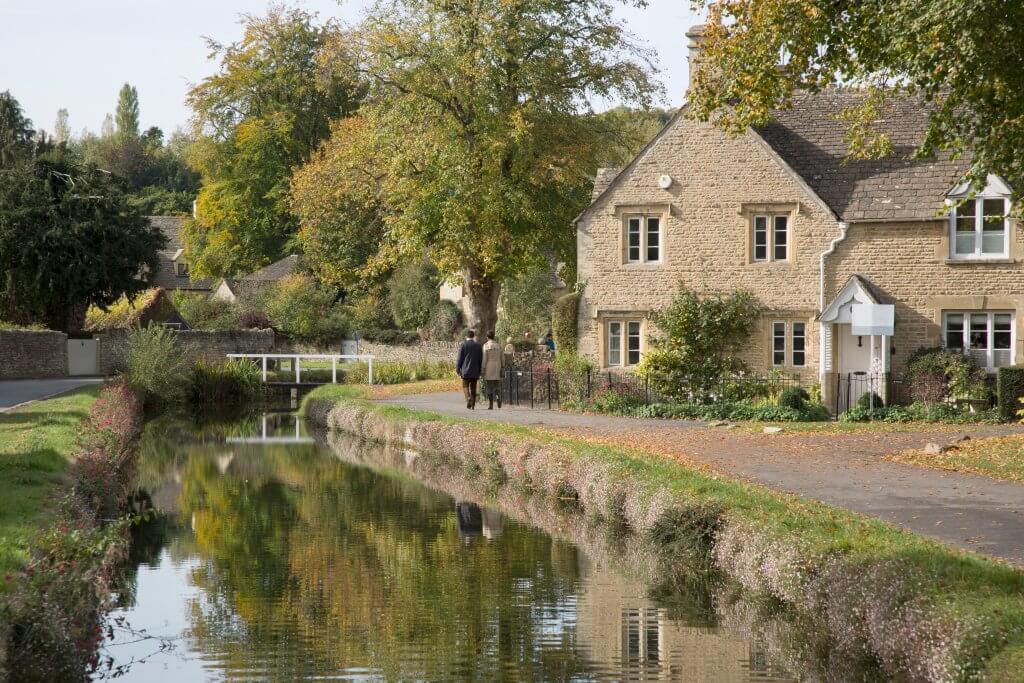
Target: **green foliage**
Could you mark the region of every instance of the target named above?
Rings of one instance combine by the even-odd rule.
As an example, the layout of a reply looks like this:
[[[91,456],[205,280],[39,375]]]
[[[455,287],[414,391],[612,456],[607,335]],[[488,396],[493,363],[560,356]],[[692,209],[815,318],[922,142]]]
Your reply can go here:
[[[925,158],[940,150],[969,152],[972,164],[971,179],[980,188],[989,172],[997,174],[1019,193],[1024,184],[1024,167],[1019,158],[1024,136],[1020,115],[1024,108],[1024,54],[996,47],[1016,43],[1018,27],[1024,22],[1024,3],[977,3],[964,1],[909,3],[900,0],[848,3],[817,3],[800,7],[787,0],[727,2],[700,0],[698,9],[708,8],[708,30],[702,44],[703,56],[713,68],[695,70],[688,98],[690,115],[702,120],[713,120],[732,133],[742,134],[749,126],[767,123],[773,109],[787,106],[797,91],[815,91],[838,82],[850,88],[864,86],[867,91],[861,103],[844,117],[848,123],[848,144],[852,157],[861,158],[885,153],[894,143],[878,132],[876,122],[894,115],[883,104],[898,91],[909,91],[920,97],[931,124],[916,153]],[[778,67],[781,54],[787,56],[785,69]]]
[[[190,392],[192,405],[210,404],[215,405],[242,404],[250,402],[262,396],[265,386],[262,381],[262,369],[249,359],[231,359],[226,362],[214,364],[200,360],[195,363],[191,373]]]
[[[355,60],[372,88],[354,123],[337,127],[322,154],[336,162],[335,173],[323,174],[320,191],[306,196],[304,213],[313,213],[326,196],[336,208],[357,207],[357,215],[373,207],[383,215],[383,260],[428,254],[444,278],[465,282],[474,329],[494,329],[500,285],[549,261],[571,261],[576,242],[571,220],[589,201],[590,182],[607,145],[608,126],[594,116],[580,116],[594,96],[643,104],[659,89],[651,79],[646,54],[612,15],[612,4],[606,0],[487,0],[449,5],[421,0],[380,0],[360,27],[360,50]],[[327,242],[326,232],[339,229],[337,218],[310,232],[317,242]]]
[[[288,194],[291,174],[330,133],[329,121],[351,114],[360,102],[362,90],[338,55],[344,51],[346,36],[334,21],[318,25],[314,15],[300,9],[273,6],[265,17],[243,16],[244,35],[239,41],[227,46],[208,39],[211,56],[220,60],[219,70],[195,86],[188,95],[188,103],[193,110],[196,142],[189,150],[189,161],[202,174],[203,186],[198,198],[197,218],[184,235],[192,269],[198,277],[234,276],[250,272],[283,256],[299,225],[289,207]]]
[[[0,331],[42,331],[48,329],[43,325],[36,323],[24,325],[22,324],[12,323],[0,320]]]
[[[31,153],[33,130],[31,121],[25,117],[20,104],[9,91],[0,92],[0,168],[8,167],[14,164],[16,160],[25,158]]]
[[[857,399],[856,406],[859,409],[865,411],[877,410],[885,407],[885,404],[881,397],[876,392],[868,391],[863,394]]]
[[[332,293],[318,287],[316,282],[308,275],[294,274],[285,277],[275,283],[265,301],[267,315],[276,330],[296,340],[322,342],[344,338],[349,331],[350,319],[335,302]]]
[[[185,398],[190,376],[189,365],[173,330],[161,326],[153,325],[148,327],[136,327],[129,331],[126,342],[125,362],[126,368],[124,376],[130,387],[142,397],[147,405],[168,405],[180,402]]]
[[[784,422],[828,421],[832,418],[827,408],[819,403],[806,402],[800,409],[778,405],[765,401],[746,400],[736,401],[726,401],[709,404],[697,403],[653,403],[649,405],[643,405],[641,400],[627,396],[611,403],[607,398],[599,404],[596,400],[591,406],[595,411],[644,418],[661,418],[699,420],[726,420],[737,421]]]
[[[398,361],[389,361],[375,362],[373,367],[374,373],[374,384],[388,385],[399,384],[434,379],[448,379],[456,377],[454,366],[453,362],[435,361],[425,358],[421,358],[413,363]],[[345,384],[368,384],[368,364],[361,362],[344,364],[343,368]]]
[[[859,404],[840,415],[839,420],[843,422],[858,422],[875,421],[889,423],[926,422],[933,423],[962,424],[996,423],[1001,420],[997,409],[973,412],[957,408],[953,405],[916,402],[906,406],[892,406],[871,411],[865,406]]]
[[[186,215],[190,213],[195,195],[195,191],[177,191],[158,186],[149,186],[129,196],[129,204],[143,215],[150,216],[161,216]]]
[[[240,329],[239,319],[240,315],[238,306],[229,302],[213,298],[207,293],[178,290],[171,293],[171,299],[180,314],[192,329],[201,330],[226,331]]]
[[[745,345],[757,324],[762,308],[750,292],[738,290],[726,295],[713,293],[702,298],[680,283],[677,295],[666,309],[649,314],[649,319],[662,333],[649,339],[649,348],[637,369],[637,375],[648,380],[652,391],[670,398],[682,398],[692,393],[706,394],[715,388],[723,375],[745,370],[744,364],[733,354]]]
[[[415,330],[424,328],[429,324],[432,311],[439,301],[439,281],[437,270],[429,262],[410,260],[396,269],[388,283],[388,300],[393,319],[398,327],[403,330]]]
[[[377,330],[368,330],[360,334],[362,339],[371,342],[390,344],[412,344],[420,341],[420,334],[415,331],[375,329]]]
[[[1024,394],[1024,368],[1016,367],[1004,367],[998,369],[997,374],[996,387],[997,405],[1001,417],[1005,420],[1012,420],[1018,417],[1024,417],[1018,409]]]
[[[588,390],[588,378],[594,370],[594,364],[588,359],[574,352],[564,350],[556,343],[557,351],[552,366],[558,380],[558,387],[561,400],[583,400]]]
[[[463,325],[462,314],[456,303],[446,300],[442,300],[437,303],[432,312],[429,326],[432,339],[440,341],[449,341],[453,339]]]
[[[541,338],[552,326],[553,283],[550,264],[544,262],[519,276],[506,280],[503,284],[500,299],[501,314],[498,320],[496,331],[498,337],[521,336],[528,330],[536,337]]]
[[[140,118],[138,93],[135,87],[125,82],[120,91],[115,115],[116,137],[121,141],[135,140],[139,138],[140,130]]]
[[[149,287],[139,272],[158,272],[158,250],[164,246],[166,238],[130,205],[120,183],[96,167],[79,165],[70,154],[59,151],[9,169],[0,169],[0,271],[5,275],[0,287],[0,315],[15,320],[39,320],[56,330],[81,326],[81,317],[90,305],[107,307],[123,296],[132,297]]]
[[[636,157],[639,152],[651,141],[672,118],[673,111],[669,109],[655,108],[630,109],[624,106],[618,106],[595,115],[610,132],[606,140],[606,146],[599,158],[599,167],[610,168],[623,168]]]
[[[371,333],[381,330],[395,330],[395,322],[391,317],[389,307],[383,297],[375,293],[368,293],[357,298],[346,307],[352,320],[352,327],[362,334]]]
[[[908,372],[915,401],[934,403],[951,399],[980,397],[986,392],[985,373],[979,368],[971,357],[960,352],[939,347],[917,349],[908,359]]]
[[[803,387],[788,387],[779,394],[778,401],[778,406],[786,408],[791,408],[797,410],[801,410],[810,399],[808,392]]]
[[[575,353],[577,349],[577,322],[579,294],[574,291],[561,297],[555,301],[552,312],[552,332],[556,349],[560,352],[565,351],[569,353]]]

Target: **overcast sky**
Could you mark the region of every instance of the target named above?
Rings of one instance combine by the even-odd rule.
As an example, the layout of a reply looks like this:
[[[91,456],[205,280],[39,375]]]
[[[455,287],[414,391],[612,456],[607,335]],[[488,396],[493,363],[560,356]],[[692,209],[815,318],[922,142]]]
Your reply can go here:
[[[105,114],[114,110],[119,89],[126,80],[139,89],[142,128],[157,124],[167,133],[187,122],[189,113],[184,101],[189,84],[198,81],[213,71],[202,36],[209,36],[225,43],[240,38],[239,14],[266,12],[269,2],[253,0],[0,0],[0,91],[10,90],[36,126],[52,132],[57,109],[68,108],[72,130],[77,134],[85,127],[97,133]],[[656,52],[668,104],[680,105],[686,82],[685,31],[695,21],[686,0],[651,0],[647,9],[624,8],[617,12],[630,31]],[[299,0],[293,3],[324,16],[336,16],[348,23],[356,23],[370,0]]]

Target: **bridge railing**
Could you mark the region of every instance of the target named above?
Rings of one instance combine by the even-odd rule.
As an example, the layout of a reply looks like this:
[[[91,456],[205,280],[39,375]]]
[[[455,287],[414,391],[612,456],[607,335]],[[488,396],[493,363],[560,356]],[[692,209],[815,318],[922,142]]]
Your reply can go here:
[[[331,384],[337,384],[338,362],[368,362],[368,368],[367,378],[370,385],[374,383],[373,366],[375,355],[327,354],[227,354],[228,359],[248,359],[257,361],[261,364],[263,382],[267,382],[268,374],[268,360],[291,360],[294,367],[296,384],[301,384],[301,376],[302,370],[301,365],[303,360],[331,360]]]

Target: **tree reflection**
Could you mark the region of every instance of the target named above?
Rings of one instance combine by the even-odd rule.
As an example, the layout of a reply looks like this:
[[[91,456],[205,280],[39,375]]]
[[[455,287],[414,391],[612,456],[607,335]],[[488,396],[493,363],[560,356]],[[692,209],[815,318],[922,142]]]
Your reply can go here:
[[[200,562],[191,577],[204,596],[192,606],[190,638],[194,647],[215,656],[228,671],[259,671],[261,677],[284,678],[341,670],[363,670],[390,678],[487,680],[567,679],[587,670],[577,653],[572,602],[578,589],[579,564],[574,547],[516,524],[503,523],[495,513],[466,504],[459,504],[412,481],[346,465],[309,447],[227,447],[213,442],[171,446],[161,437],[145,451],[140,470],[156,490],[177,489],[176,515],[180,525],[191,525]],[[163,435],[177,433],[169,425],[161,425]]]

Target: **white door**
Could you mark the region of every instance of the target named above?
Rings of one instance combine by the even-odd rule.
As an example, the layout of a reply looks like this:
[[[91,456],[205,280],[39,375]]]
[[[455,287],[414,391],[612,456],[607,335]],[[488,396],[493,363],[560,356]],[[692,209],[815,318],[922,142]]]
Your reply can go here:
[[[860,372],[868,373],[871,369],[871,341],[869,337],[859,337],[852,334],[852,327],[848,324],[837,325],[840,331],[839,338],[839,350],[840,374],[845,375]]]
[[[94,339],[69,339],[67,343],[68,361],[68,374],[72,376],[98,375],[98,342]]]

